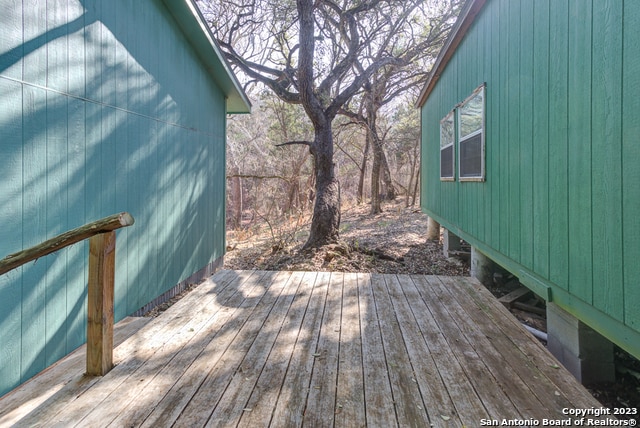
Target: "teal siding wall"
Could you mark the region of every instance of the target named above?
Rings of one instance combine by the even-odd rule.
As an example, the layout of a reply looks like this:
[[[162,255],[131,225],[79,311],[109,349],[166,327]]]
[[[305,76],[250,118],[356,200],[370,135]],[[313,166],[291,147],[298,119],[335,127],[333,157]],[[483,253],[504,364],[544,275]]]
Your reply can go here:
[[[520,277],[521,281],[549,300],[554,301],[634,354],[640,357],[640,203],[640,76],[640,3],[631,1],[525,0],[488,0],[453,56],[422,108],[423,209]],[[486,81],[486,182],[443,182],[439,180],[439,120]]]
[[[0,257],[29,247],[70,229],[120,211],[129,211],[136,220],[135,225],[117,232],[116,269],[116,320],[128,315],[224,253],[225,99],[161,1],[0,0],[0,222]],[[85,342],[87,256],[89,247],[85,241],[0,276],[0,396]]]

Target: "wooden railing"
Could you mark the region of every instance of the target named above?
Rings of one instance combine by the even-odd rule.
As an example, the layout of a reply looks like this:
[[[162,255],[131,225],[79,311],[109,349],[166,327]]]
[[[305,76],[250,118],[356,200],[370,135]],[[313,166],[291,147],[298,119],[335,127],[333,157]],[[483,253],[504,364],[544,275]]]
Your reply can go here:
[[[87,374],[101,376],[110,371],[113,366],[114,283],[115,273],[115,258],[116,236],[115,230],[134,224],[134,219],[130,214],[123,212],[102,219],[61,234],[40,244],[8,256],[0,261],[0,276],[24,264],[83,240],[89,238],[88,295],[87,349],[86,357]]]

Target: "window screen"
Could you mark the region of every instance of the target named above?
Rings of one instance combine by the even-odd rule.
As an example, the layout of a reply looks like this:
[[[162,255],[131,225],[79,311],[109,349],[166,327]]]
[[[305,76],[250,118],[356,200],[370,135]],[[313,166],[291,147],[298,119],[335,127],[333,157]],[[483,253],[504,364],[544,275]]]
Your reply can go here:
[[[465,140],[460,142],[460,178],[473,178],[482,177],[483,173],[482,168],[482,134],[475,134],[475,135]]]
[[[484,85],[474,91],[474,93],[462,103],[458,110],[459,142],[459,174],[461,180],[484,180],[484,111],[485,107],[484,96]]]
[[[455,138],[454,115],[452,110],[447,116],[441,120],[440,125],[440,176],[441,180],[453,180],[455,176],[454,174],[455,156],[454,150],[455,144]]]

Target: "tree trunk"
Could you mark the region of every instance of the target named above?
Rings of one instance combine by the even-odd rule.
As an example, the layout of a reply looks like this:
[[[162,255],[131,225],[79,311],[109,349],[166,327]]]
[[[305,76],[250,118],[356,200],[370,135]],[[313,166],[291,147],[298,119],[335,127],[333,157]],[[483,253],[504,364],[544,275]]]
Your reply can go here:
[[[287,196],[282,210],[285,215],[291,213],[296,205],[297,199],[299,192],[299,187],[298,182],[296,177],[293,177],[287,184],[288,187]]]
[[[242,181],[239,176],[240,172],[238,167],[234,164],[231,169],[232,176],[230,185],[231,189],[231,200],[232,222],[232,227],[237,230],[241,228],[243,208]]]
[[[283,210],[284,213],[291,213],[295,209],[299,210],[303,209],[303,202],[301,196],[301,191],[300,180],[301,170],[309,155],[307,150],[302,156],[292,161],[292,171],[290,180],[287,183],[288,188],[287,197]]]
[[[380,180],[381,162],[381,158],[379,154],[380,149],[378,141],[372,141],[373,153],[373,159],[371,175],[371,214],[377,214],[382,212],[381,206],[380,189]]]
[[[335,106],[330,111],[323,104],[322,100],[329,96],[328,88],[318,89],[314,88],[314,49],[315,39],[314,0],[296,0],[299,17],[299,47],[297,76],[301,103],[314,127],[314,140],[310,147],[310,151],[314,157],[315,187],[315,200],[309,238],[302,249],[306,250],[337,242],[339,234],[340,214],[340,191],[339,184],[335,176],[333,160],[333,148],[332,121],[338,110]]]
[[[382,145],[382,140],[379,140],[380,148],[379,154],[381,158],[382,177],[385,187],[385,200],[395,200],[396,196],[396,192],[395,188],[392,183],[390,168],[388,164],[386,155],[384,152]]]
[[[364,199],[364,183],[366,172],[366,167],[368,159],[370,146],[369,142],[369,138],[365,138],[365,146],[363,154],[362,163],[360,169],[360,174],[359,178],[357,196],[357,200],[358,204],[363,203]]]
[[[411,206],[413,206],[415,205],[418,192],[419,188],[420,180],[420,170],[419,166],[417,172],[416,176],[416,180],[414,184],[413,194],[412,199]]]
[[[395,190],[391,182],[391,176],[387,160],[382,147],[383,142],[378,133],[377,126],[377,117],[380,106],[379,90],[383,91],[384,85],[380,85],[374,84],[375,89],[367,96],[366,104],[367,120],[367,140],[373,152],[373,156],[371,178],[371,214],[376,214],[382,212],[381,205],[381,198],[380,183],[382,178],[385,185],[385,199],[391,200],[395,199]]]
[[[393,187],[389,166],[383,148],[383,142],[379,137],[375,127],[370,130],[371,138],[371,144],[373,148],[373,162],[371,180],[371,213],[376,214],[382,212],[381,207],[381,199],[394,200],[396,197],[396,191],[394,185]],[[380,185],[381,181],[384,183],[384,194],[382,194]]]
[[[302,250],[319,247],[337,242],[339,237],[340,213],[340,188],[339,183],[335,176],[335,172],[333,160],[333,139],[331,129],[331,121],[327,120],[324,125],[315,123],[315,138],[311,150],[314,157],[316,179],[314,208],[309,237]]]
[[[306,183],[304,198],[303,210],[306,210],[311,203],[315,200],[315,181],[316,177],[315,168],[315,159],[313,159],[313,172],[309,176]]]
[[[380,176],[382,165],[382,157],[380,153],[382,152],[381,142],[378,136],[376,127],[377,109],[374,107],[373,102],[369,102],[367,108],[367,121],[368,125],[367,130],[367,138],[372,149],[373,155],[371,178],[371,214],[377,214],[382,212],[380,196]]]
[[[413,187],[413,183],[415,172],[416,160],[413,156],[410,160],[411,165],[410,168],[409,182],[407,188],[405,202],[405,207],[409,207],[410,205],[410,199]]]

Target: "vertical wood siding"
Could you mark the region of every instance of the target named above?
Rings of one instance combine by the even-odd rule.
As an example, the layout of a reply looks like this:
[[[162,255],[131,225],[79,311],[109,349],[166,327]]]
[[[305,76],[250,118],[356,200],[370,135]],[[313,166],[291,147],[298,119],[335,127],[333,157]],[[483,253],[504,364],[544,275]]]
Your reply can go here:
[[[116,319],[122,318],[224,254],[225,100],[161,1],[33,0],[0,0],[0,172],[0,258],[68,230],[119,211],[129,211],[137,221],[133,227],[118,231],[116,256]],[[81,243],[24,266],[0,277],[0,395],[27,379],[86,341],[86,285],[88,244]]]
[[[637,217],[640,212],[640,168],[638,164],[640,157],[640,145],[638,141],[640,133],[640,96],[627,96],[623,97],[622,110],[622,193],[623,197],[622,203],[623,257],[623,275],[625,287],[624,312],[624,318],[625,324],[640,332],[640,312],[638,308],[640,300],[640,262],[640,222]],[[625,88],[635,88],[636,94],[640,85],[640,34],[637,30],[640,26],[640,9],[632,2],[625,2],[623,12],[623,51],[625,55],[623,60],[622,79]]]
[[[638,354],[640,339],[640,220],[640,177],[639,112],[640,106],[640,37],[635,29],[640,23],[640,5],[634,2],[553,0],[488,0],[422,108],[423,150],[423,208],[483,249],[540,290],[550,286],[552,298],[592,326]],[[441,182],[439,178],[439,121],[481,83],[486,82],[486,182]]]

